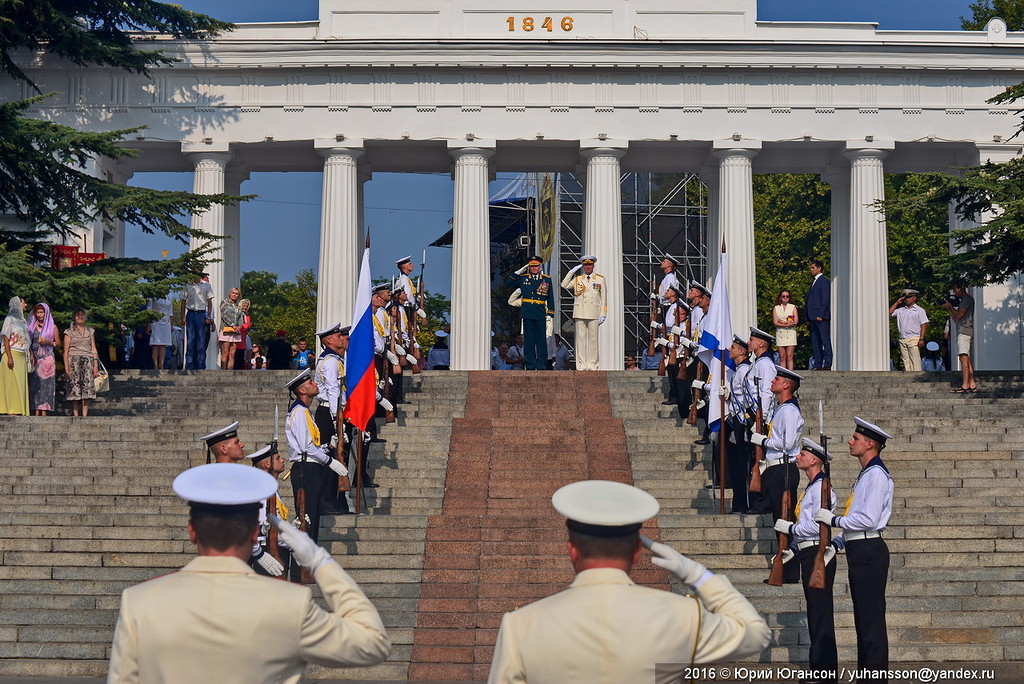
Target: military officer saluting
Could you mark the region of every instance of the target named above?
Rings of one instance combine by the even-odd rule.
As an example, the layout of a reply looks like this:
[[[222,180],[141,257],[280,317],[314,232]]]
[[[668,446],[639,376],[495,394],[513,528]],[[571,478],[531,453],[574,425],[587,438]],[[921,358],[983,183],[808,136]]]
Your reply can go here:
[[[790,551],[784,553],[784,562],[798,564],[807,608],[807,621],[810,639],[809,661],[810,669],[826,674],[815,679],[822,684],[835,684],[837,677],[838,661],[834,619],[833,587],[837,564],[835,557],[837,546],[830,544],[824,553],[826,583],[824,588],[808,587],[819,549],[820,527],[814,515],[820,509],[833,510],[836,502],[835,492],[830,488],[829,502],[822,504],[822,486],[825,478],[824,465],[832,459],[822,446],[804,437],[796,463],[798,469],[804,472],[808,482],[796,505],[796,521],[775,520],[775,530],[790,537]]]
[[[554,508],[567,519],[569,559],[577,575],[570,588],[506,614],[501,621],[489,677],[489,683],[568,684],[600,682],[680,682],[688,665],[736,660],[759,653],[769,644],[770,630],[754,608],[723,575],[712,574],[704,566],[669,547],[639,536],[642,523],[658,513],[659,503],[650,494],[624,483],[585,480],[564,486],[551,497]],[[641,545],[651,550],[653,563],[693,590],[695,598],[636,585],[628,575],[641,555]]]
[[[525,344],[525,370],[545,370],[547,366],[546,319],[554,314],[554,301],[552,281],[550,276],[541,271],[542,259],[536,255],[530,257],[527,265],[519,269],[505,280],[505,285],[513,289],[519,289],[522,295],[521,314]]]
[[[188,537],[197,546],[198,556],[180,570],[126,589],[122,594],[107,679],[109,684],[230,682],[263,683],[298,683],[308,662],[325,667],[373,666],[390,655],[391,645],[378,612],[353,579],[306,534],[276,517],[271,519],[296,561],[311,572],[327,605],[326,611],[313,597],[311,588],[257,576],[246,563],[258,533],[258,506],[278,491],[275,478],[257,469],[228,464],[208,464],[185,471],[173,481],[174,492],[189,503]]]
[[[893,480],[880,455],[891,435],[881,428],[855,416],[855,431],[848,443],[850,454],[859,460],[862,467],[842,516],[822,508],[816,512],[814,519],[841,530],[834,541],[840,547],[845,544],[851,597],[853,602],[859,669],[884,670],[888,668],[888,643],[885,612],[885,592],[890,562],[889,550],[882,536],[892,514],[894,485]],[[888,681],[884,678],[870,681]]]
[[[795,395],[803,378],[798,374],[781,366],[776,366],[776,376],[770,385],[775,398],[775,409],[770,418],[768,436],[756,432],[751,435],[751,442],[765,448],[764,470],[762,474],[762,492],[765,502],[770,509],[774,521],[783,518],[792,522],[799,476],[796,464],[796,457],[800,450],[804,421]],[[784,566],[784,583],[799,583],[799,568],[792,564]],[[787,489],[790,493],[790,510],[783,511],[783,494]]]
[[[320,433],[309,411],[310,404],[319,391],[317,384],[312,380],[309,369],[305,369],[285,385],[294,396],[286,421],[286,432],[289,456],[293,473],[293,486],[296,496],[295,506],[297,513],[302,514],[298,499],[299,488],[305,493],[304,501],[309,533],[314,540],[318,539],[319,521],[321,513],[321,498],[323,493],[324,469],[328,468],[339,476],[347,476],[348,470],[341,462],[331,457],[326,446],[322,444]]]
[[[605,322],[607,314],[607,298],[605,276],[594,272],[597,257],[586,255],[581,258],[581,263],[569,271],[561,283],[562,287],[570,291],[574,297],[573,317],[575,325],[576,353],[576,370],[598,370],[598,327]]]
[[[229,463],[238,463],[245,457],[244,450],[244,444],[238,438],[239,421],[235,421],[229,425],[197,439],[207,444],[207,453],[206,462]]]

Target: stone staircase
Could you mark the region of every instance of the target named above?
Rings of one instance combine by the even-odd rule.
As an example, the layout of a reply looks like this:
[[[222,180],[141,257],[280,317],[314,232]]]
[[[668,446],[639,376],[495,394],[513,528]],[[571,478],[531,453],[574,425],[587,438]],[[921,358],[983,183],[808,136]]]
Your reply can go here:
[[[854,414],[876,422],[896,436],[882,455],[895,480],[894,512],[885,535],[892,554],[887,612],[892,662],[947,661],[994,662],[1024,660],[1024,499],[1024,413],[1024,378],[1014,374],[981,373],[977,382],[985,389],[974,395],[949,395],[955,374],[848,373],[809,373],[799,394],[808,436],[818,439],[818,400],[824,400],[826,433],[831,436],[833,486],[841,503],[847,498],[860,466],[846,451]],[[774,643],[761,659],[779,663],[806,663],[808,646],[801,586],[770,587],[763,584],[775,536],[769,516],[718,515],[717,490],[709,490],[711,448],[692,444],[699,432],[681,420],[675,407],[661,405],[667,382],[649,373],[608,373],[614,415],[623,420],[636,484],[657,496],[663,505],[658,521],[663,539],[727,575],[756,605],[774,630]],[[840,661],[856,663],[856,645],[845,559],[842,555],[835,585],[837,632]],[[732,492],[726,492],[727,511]]]
[[[173,478],[185,468],[205,462],[205,447],[194,438],[238,418],[246,451],[253,451],[272,437],[274,406],[278,406],[281,439],[288,399],[282,385],[294,374],[289,371],[246,373],[125,371],[113,377],[111,391],[97,400],[89,417],[1,417],[3,452],[13,466],[0,479],[0,553],[0,676],[105,676],[121,589],[179,568],[195,555],[184,531],[188,508],[170,491]],[[326,517],[320,541],[342,562],[380,610],[395,649],[389,662],[352,672],[309,667],[307,677],[406,680],[422,572],[427,516],[440,512],[452,417],[463,412],[467,373],[411,375],[407,380],[407,404],[400,407],[398,423],[380,427],[385,443],[371,446],[370,464],[381,487],[365,490],[369,515]],[[282,497],[291,502],[290,482],[282,482]]]

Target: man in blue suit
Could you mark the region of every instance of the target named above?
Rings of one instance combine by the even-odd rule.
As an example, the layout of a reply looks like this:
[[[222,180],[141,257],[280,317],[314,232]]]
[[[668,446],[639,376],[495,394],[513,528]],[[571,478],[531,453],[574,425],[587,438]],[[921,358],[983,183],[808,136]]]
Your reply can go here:
[[[810,271],[813,277],[812,285],[806,299],[806,315],[810,328],[812,351],[812,363],[814,370],[831,370],[833,355],[830,327],[831,311],[831,289],[829,279],[822,274],[823,266],[821,261],[815,260],[810,263]]]

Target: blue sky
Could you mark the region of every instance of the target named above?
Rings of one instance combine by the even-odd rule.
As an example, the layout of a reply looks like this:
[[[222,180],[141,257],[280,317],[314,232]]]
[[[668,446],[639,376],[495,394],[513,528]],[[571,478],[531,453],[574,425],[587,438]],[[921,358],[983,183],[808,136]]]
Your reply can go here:
[[[242,271],[263,270],[278,273],[280,281],[289,280],[302,268],[317,269],[322,175],[318,173],[260,173],[242,186],[243,193],[260,195],[241,207],[242,236],[241,245]],[[397,174],[375,174],[365,187],[365,219],[376,239],[371,253],[374,275],[394,274],[393,261],[411,252],[418,261],[427,244],[447,231],[452,209],[452,183],[449,175]],[[854,3],[831,0],[758,0],[759,20],[798,21],[876,21],[881,29],[959,30],[961,16],[968,15],[970,0],[860,0]],[[316,20],[318,0],[178,0],[183,7],[234,22]],[[126,242],[126,255],[152,259],[159,258],[163,249],[175,254],[182,252],[181,244],[160,236],[147,236],[137,230],[129,230]],[[450,249],[432,248],[428,249],[427,287],[447,295],[450,288]],[[139,174],[130,182],[157,188],[191,190],[192,175],[184,173]]]

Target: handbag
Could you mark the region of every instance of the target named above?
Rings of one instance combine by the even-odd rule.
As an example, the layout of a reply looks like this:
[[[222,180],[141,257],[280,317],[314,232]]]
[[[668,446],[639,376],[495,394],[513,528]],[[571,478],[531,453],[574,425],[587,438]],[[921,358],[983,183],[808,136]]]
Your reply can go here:
[[[230,335],[237,334],[236,328],[232,326],[224,326],[222,329],[222,335]]]
[[[102,361],[97,358],[97,361],[99,374],[93,378],[96,393],[106,392],[110,389],[109,374]]]

